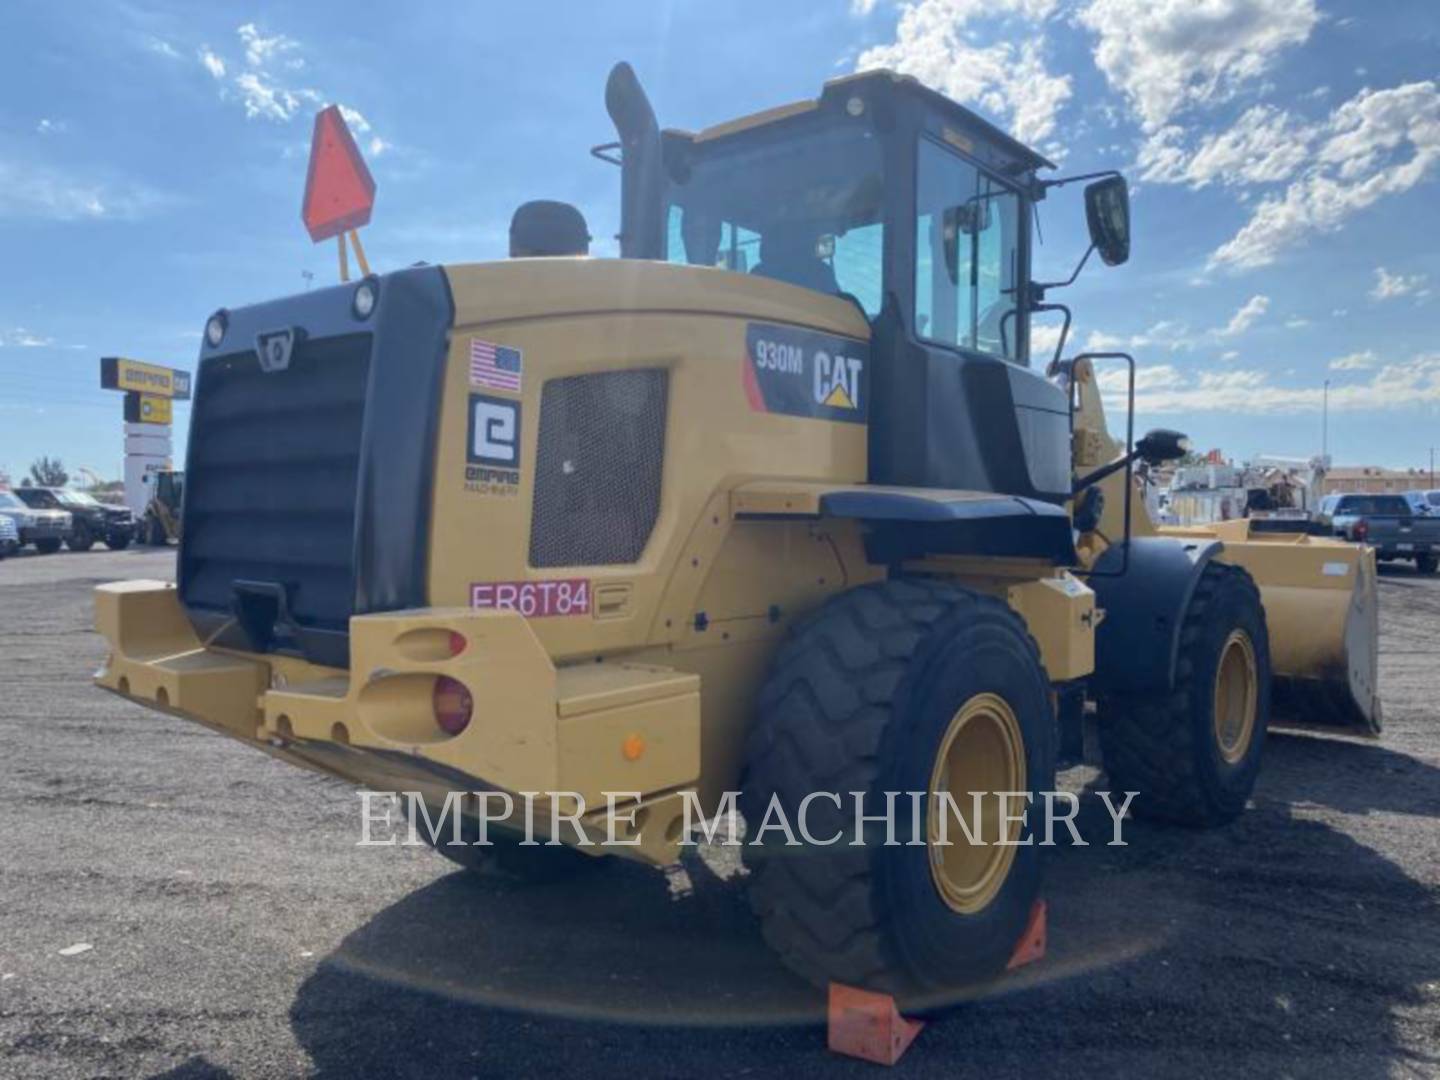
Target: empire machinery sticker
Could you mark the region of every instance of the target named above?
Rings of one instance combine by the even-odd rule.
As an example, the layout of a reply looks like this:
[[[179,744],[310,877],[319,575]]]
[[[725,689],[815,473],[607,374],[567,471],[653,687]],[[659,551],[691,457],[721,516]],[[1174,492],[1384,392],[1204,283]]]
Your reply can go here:
[[[521,402],[472,392],[469,396],[465,485],[467,490],[483,494],[505,496],[517,496],[520,488],[520,446]]]
[[[471,585],[471,608],[515,611],[526,617],[577,616],[589,614],[591,609],[591,586],[588,578],[475,583]]]
[[[742,374],[746,394],[753,410],[834,421],[866,423],[868,407],[868,343],[812,330],[753,322],[747,326],[747,355]]]

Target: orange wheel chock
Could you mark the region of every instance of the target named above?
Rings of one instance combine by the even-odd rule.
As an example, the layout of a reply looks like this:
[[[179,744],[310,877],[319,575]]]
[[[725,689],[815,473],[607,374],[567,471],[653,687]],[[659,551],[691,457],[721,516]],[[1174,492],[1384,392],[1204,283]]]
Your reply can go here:
[[[911,1020],[900,1015],[892,996],[830,982],[828,994],[828,1048],[833,1052],[883,1065],[894,1065],[906,1051],[924,1026],[923,1021]],[[1041,959],[1045,955],[1047,939],[1047,906],[1045,900],[1037,900],[1032,907],[1028,922],[1007,965],[1007,970],[1013,970]]]
[[[1007,965],[1007,970],[1013,970],[1042,959],[1045,955],[1047,942],[1047,904],[1042,898],[1035,901],[1026,927]]]
[[[922,1021],[908,1020],[900,1015],[891,996],[832,982],[829,986],[828,1013],[828,1048],[833,1052],[884,1065],[894,1065],[914,1040],[924,1025]]]

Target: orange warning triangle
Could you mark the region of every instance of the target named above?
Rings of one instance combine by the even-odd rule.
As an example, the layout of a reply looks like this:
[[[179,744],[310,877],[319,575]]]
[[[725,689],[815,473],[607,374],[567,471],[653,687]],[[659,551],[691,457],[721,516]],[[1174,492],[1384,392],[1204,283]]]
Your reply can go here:
[[[319,242],[364,225],[370,221],[376,185],[337,105],[331,105],[316,115],[301,217],[313,241]]]

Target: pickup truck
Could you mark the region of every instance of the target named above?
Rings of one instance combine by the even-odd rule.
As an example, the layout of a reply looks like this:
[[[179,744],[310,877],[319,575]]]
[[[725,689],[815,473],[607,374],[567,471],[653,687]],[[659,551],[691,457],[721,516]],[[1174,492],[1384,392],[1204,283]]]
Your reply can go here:
[[[71,515],[71,526],[65,537],[65,543],[72,551],[87,551],[100,539],[111,549],[119,550],[128,546],[134,537],[135,527],[132,512],[127,508],[104,504],[85,493],[61,487],[20,487],[12,493],[33,510],[65,511]]]
[[[16,526],[21,546],[33,544],[39,552],[46,554],[58,551],[64,538],[69,534],[72,527],[72,517],[69,512],[45,509],[37,510],[31,509],[10,490],[0,489],[0,514],[9,517]]]
[[[1316,520],[1327,532],[1342,538],[1372,546],[1379,561],[1413,560],[1419,573],[1434,574],[1440,564],[1440,516],[1416,515],[1404,495],[1354,493],[1350,494],[1333,494],[1322,500]]]

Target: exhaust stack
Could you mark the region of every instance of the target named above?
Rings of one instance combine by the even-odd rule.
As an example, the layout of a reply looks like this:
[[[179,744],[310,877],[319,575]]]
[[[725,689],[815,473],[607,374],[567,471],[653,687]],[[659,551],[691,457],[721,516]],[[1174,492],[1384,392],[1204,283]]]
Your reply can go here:
[[[622,258],[659,259],[663,256],[662,162],[660,133],[653,109],[631,66],[625,62],[615,64],[607,80],[605,95],[606,108],[615,126],[621,146],[622,192],[620,243]]]

